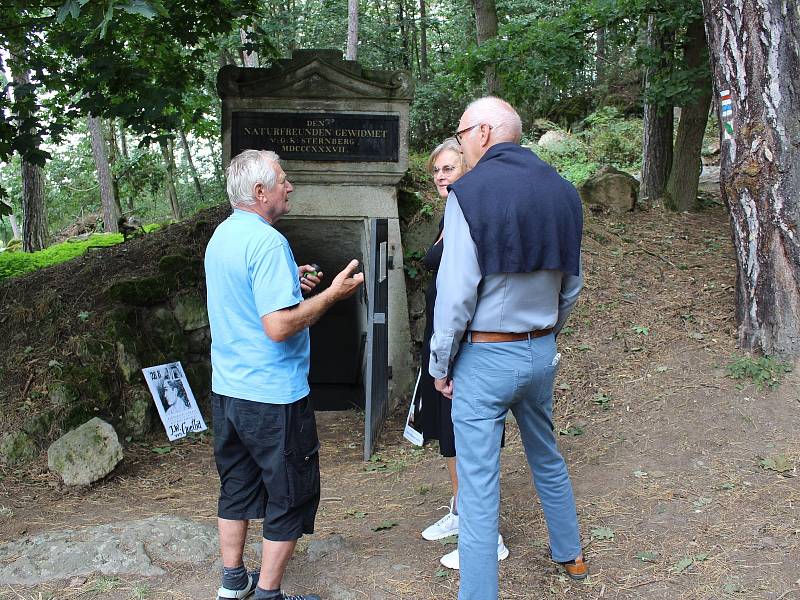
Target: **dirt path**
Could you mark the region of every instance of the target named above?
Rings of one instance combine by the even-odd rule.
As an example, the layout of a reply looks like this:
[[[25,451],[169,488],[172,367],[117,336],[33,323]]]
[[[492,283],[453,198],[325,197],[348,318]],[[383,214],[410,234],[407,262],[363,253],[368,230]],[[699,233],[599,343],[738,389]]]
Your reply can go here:
[[[735,354],[732,317],[733,270],[725,214],[716,210],[698,215],[639,214],[619,221],[590,219],[584,249],[588,288],[559,343],[565,360],[557,384],[556,425],[573,480],[591,577],[584,583],[569,582],[548,559],[546,531],[526,467],[517,429],[510,423],[503,457],[501,530],[512,554],[501,564],[501,599],[571,598],[652,599],[758,598],[778,600],[800,599],[800,487],[795,469],[781,474],[764,466],[780,468],[784,458],[792,469],[800,460],[800,373],[791,373],[775,391],[758,391],[750,382],[740,386],[726,374]],[[388,422],[375,461],[361,462],[361,413],[319,413],[324,488],[316,535],[302,541],[289,569],[285,590],[320,592],[325,599],[454,599],[459,576],[439,567],[438,558],[454,546],[422,540],[418,531],[440,515],[450,496],[444,464],[433,447],[418,451],[401,439],[402,408]],[[50,530],[164,514],[180,515],[213,524],[217,481],[208,440],[178,442],[170,454],[157,455],[147,446],[128,446],[125,463],[105,482],[85,490],[61,490],[43,463],[25,472],[5,471],[0,482],[0,505],[14,509],[14,516],[0,521],[0,542]],[[168,574],[159,578],[93,577],[32,588],[0,586],[0,598],[211,599],[218,584],[216,563],[189,570],[167,565]],[[319,543],[332,539],[328,555]],[[253,525],[253,547],[260,529]]]

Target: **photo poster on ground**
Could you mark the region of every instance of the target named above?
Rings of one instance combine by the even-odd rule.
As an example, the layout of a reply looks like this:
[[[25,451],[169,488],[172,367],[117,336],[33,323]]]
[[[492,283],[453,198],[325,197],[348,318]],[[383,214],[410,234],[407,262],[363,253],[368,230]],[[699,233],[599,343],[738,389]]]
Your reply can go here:
[[[422,408],[422,401],[420,385],[421,375],[421,370],[419,371],[412,396],[403,435],[405,439],[417,446],[423,446],[424,440],[420,419]]]
[[[207,427],[201,414],[192,391],[180,362],[179,361],[141,369],[146,381],[169,439],[173,441],[184,437],[190,432],[206,431]]]

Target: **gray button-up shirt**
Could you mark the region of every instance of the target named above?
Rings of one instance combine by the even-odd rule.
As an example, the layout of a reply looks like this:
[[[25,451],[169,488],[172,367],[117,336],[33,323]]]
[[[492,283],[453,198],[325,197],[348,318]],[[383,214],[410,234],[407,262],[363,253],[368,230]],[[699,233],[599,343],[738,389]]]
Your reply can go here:
[[[583,274],[575,276],[552,270],[542,270],[529,273],[498,273],[482,277],[477,258],[477,250],[470,234],[469,228],[454,192],[450,192],[446,205],[444,221],[444,250],[437,277],[437,295],[434,312],[434,330],[430,345],[429,373],[435,378],[443,378],[448,375],[465,331],[510,332],[525,332],[553,327],[556,332],[560,331],[575,303],[583,285]]]

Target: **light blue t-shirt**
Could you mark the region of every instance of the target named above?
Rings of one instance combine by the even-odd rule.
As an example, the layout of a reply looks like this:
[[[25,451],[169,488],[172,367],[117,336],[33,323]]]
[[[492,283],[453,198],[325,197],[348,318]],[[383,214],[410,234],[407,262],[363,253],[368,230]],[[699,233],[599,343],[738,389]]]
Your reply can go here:
[[[274,404],[288,404],[303,398],[309,393],[308,376],[310,356],[309,331],[305,329],[283,342],[274,342],[265,334],[260,317],[278,310],[297,305],[302,299],[297,267],[287,239],[258,214],[236,209],[233,214],[219,225],[210,239],[205,255],[205,266],[207,290],[207,306],[211,332],[212,390],[218,394],[248,400]]]

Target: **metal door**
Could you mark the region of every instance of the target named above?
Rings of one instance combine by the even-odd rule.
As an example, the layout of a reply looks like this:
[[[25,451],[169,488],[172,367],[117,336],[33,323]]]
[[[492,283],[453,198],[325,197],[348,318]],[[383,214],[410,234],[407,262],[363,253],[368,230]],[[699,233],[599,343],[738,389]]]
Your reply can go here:
[[[366,357],[365,398],[365,426],[364,459],[368,460],[371,456],[388,411],[388,339],[387,324],[388,298],[388,219],[371,219],[370,226],[369,251],[370,262],[368,271],[367,292],[368,303]]]

